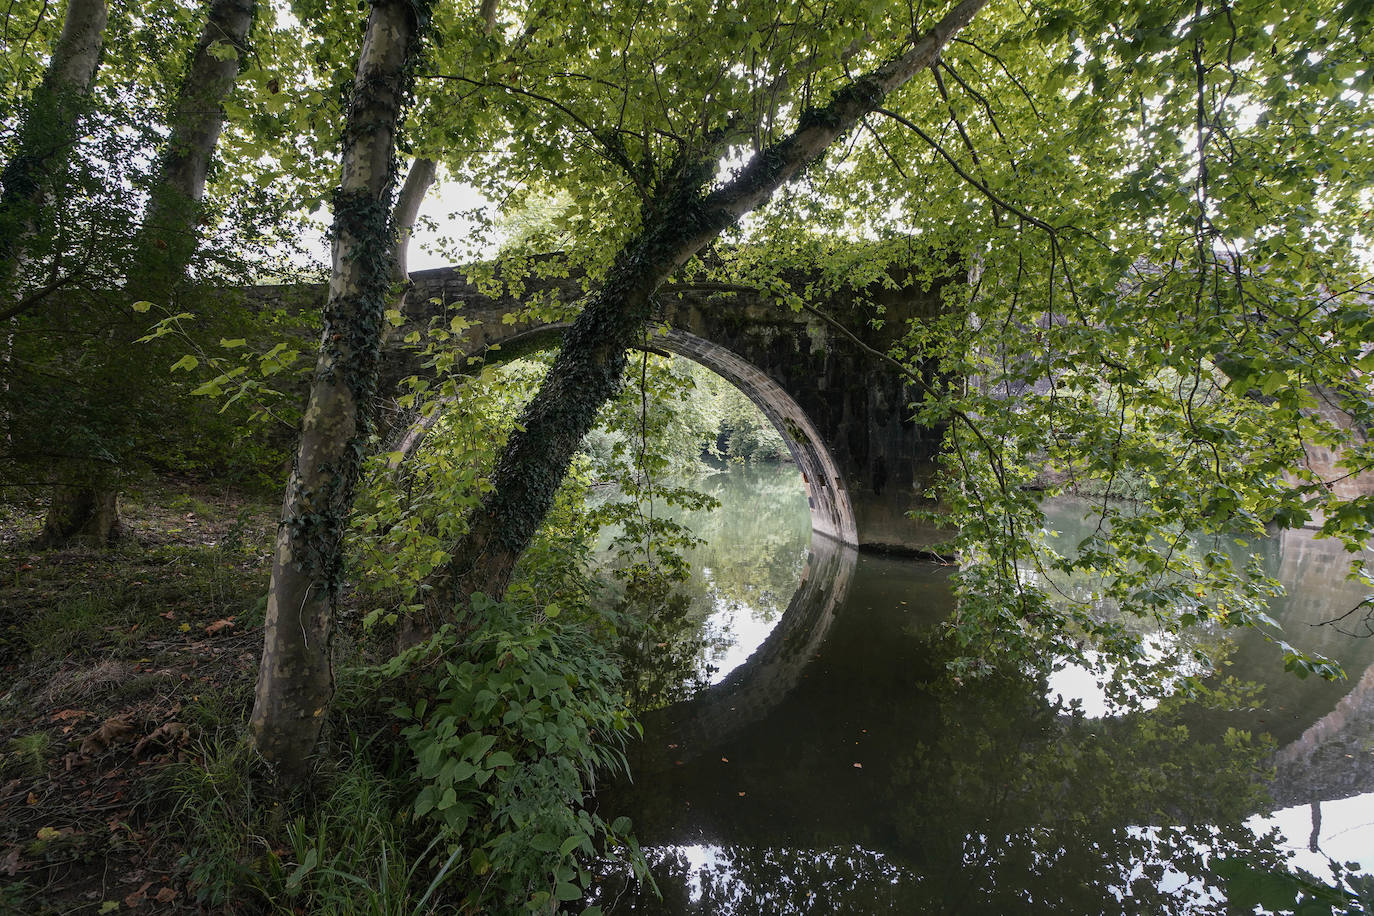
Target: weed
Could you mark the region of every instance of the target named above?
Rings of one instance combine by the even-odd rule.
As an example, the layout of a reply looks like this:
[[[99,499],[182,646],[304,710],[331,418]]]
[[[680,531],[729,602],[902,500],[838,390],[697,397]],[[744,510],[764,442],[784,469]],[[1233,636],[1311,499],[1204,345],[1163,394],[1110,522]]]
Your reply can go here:
[[[19,775],[38,776],[46,770],[51,744],[51,736],[45,731],[38,731],[30,734],[14,738],[9,743],[9,752],[5,755],[3,770],[5,776],[10,777]]]
[[[452,868],[453,855],[428,882],[426,867],[438,843],[437,837],[421,851],[413,842],[407,807],[398,799],[397,786],[372,769],[355,750],[347,766],[334,777],[328,794],[318,802],[310,819],[299,817],[287,828],[294,862],[284,884],[285,893],[295,902],[305,903],[310,912],[362,913],[380,915],[422,913]]]

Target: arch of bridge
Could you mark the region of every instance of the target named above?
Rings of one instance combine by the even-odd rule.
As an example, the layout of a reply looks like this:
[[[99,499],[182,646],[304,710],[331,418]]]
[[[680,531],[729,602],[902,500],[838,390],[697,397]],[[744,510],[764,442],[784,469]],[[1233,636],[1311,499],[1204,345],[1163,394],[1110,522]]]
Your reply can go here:
[[[765,373],[725,347],[690,333],[665,326],[652,336],[648,344],[650,348],[677,354],[697,362],[733,384],[755,404],[780,433],[800,471],[810,507],[813,531],[848,545],[858,545],[860,541],[852,504],[844,478],[820,433],[800,405],[775,381]],[[556,346],[566,324],[549,324],[536,329],[519,332],[499,344],[500,350],[487,349],[482,354],[486,363],[514,358],[536,350]]]
[[[909,380],[880,357],[904,336],[910,323],[932,315],[939,309],[939,291],[896,285],[842,293],[812,303],[831,320],[792,311],[759,294],[733,287],[666,287],[658,293],[657,328],[645,345],[681,354],[710,368],[740,388],[780,430],[806,481],[814,531],[852,546],[919,552],[947,538],[947,531],[910,519],[911,510],[931,507],[925,495],[936,469],[942,430],[922,428],[911,419]],[[412,273],[412,288],[404,313],[406,322],[386,349],[383,385],[423,371],[414,352],[402,344],[409,331],[462,316],[464,331],[453,343],[469,356],[506,360],[553,344],[566,324],[513,320],[522,302],[485,295],[458,268]],[[525,297],[556,293],[562,301],[573,301],[580,290],[570,280],[556,279],[526,288]],[[872,321],[875,311],[885,317],[879,327]]]

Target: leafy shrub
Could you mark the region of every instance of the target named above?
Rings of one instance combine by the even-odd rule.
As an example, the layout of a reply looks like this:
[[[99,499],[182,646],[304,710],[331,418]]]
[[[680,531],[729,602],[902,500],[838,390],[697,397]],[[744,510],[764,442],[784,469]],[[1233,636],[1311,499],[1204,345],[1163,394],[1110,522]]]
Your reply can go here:
[[[635,727],[615,686],[621,678],[617,665],[583,625],[561,623],[559,605],[533,609],[476,595],[472,604],[472,629],[463,635],[450,624],[426,644],[389,663],[385,672],[395,678],[407,678],[415,702],[398,702],[394,713],[407,724],[400,731],[414,757],[421,786],[414,800],[414,816],[434,827],[442,838],[436,859],[456,859],[457,876],[472,876],[462,902],[467,910],[553,912],[583,896],[591,880],[576,856],[607,855],[626,859],[639,874],[647,875],[627,818],[608,824],[583,804],[599,772],[625,771],[623,748],[627,733]]]

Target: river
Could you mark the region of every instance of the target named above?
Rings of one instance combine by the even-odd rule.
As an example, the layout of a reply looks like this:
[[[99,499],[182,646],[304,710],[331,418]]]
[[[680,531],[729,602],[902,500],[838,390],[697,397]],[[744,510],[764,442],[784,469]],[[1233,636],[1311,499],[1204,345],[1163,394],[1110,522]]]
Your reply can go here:
[[[660,608],[659,630],[639,648],[635,691],[646,733],[628,752],[633,777],[598,793],[602,814],[631,816],[662,897],[610,873],[593,899],[610,913],[713,914],[837,913],[1225,913],[1292,898],[1294,868],[1331,881],[1331,860],[1353,864],[1353,881],[1374,885],[1374,643],[1317,624],[1356,604],[1366,590],[1343,580],[1343,559],[1337,547],[1294,531],[1251,547],[1290,593],[1270,610],[1292,643],[1336,659],[1350,678],[1330,684],[1283,673],[1279,652],[1255,633],[1205,634],[1212,641],[1232,639],[1224,675],[1253,683],[1246,688],[1215,677],[1216,691],[1130,710],[1111,709],[1091,678],[1070,668],[1046,678],[1015,670],[959,683],[947,671],[936,629],[952,608],[948,570],[933,563],[857,553],[811,534],[806,500],[795,468],[730,468],[697,484],[722,502],[719,510],[679,516],[706,542],[689,554],[694,570],[683,597]],[[1056,527],[1072,531],[1084,507],[1063,500],[1050,513]]]

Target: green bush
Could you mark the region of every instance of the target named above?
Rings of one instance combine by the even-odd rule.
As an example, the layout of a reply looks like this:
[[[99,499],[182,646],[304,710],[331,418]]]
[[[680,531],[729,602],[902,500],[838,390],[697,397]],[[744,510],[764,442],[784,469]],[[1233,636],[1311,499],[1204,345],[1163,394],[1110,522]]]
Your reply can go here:
[[[462,905],[469,910],[554,912],[583,897],[591,879],[578,857],[605,856],[626,860],[640,875],[648,875],[627,818],[608,824],[583,805],[599,773],[625,771],[624,741],[635,725],[617,688],[621,675],[610,654],[595,641],[585,624],[560,622],[561,609],[553,604],[537,609],[477,597],[473,599],[471,629],[465,635],[446,625],[431,641],[388,664],[386,674],[407,683],[415,702],[398,702],[394,713],[407,725],[400,731],[413,755],[421,787],[414,799],[414,816],[437,830],[441,840],[435,858],[454,862],[455,878],[468,878]]]

